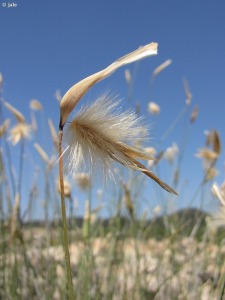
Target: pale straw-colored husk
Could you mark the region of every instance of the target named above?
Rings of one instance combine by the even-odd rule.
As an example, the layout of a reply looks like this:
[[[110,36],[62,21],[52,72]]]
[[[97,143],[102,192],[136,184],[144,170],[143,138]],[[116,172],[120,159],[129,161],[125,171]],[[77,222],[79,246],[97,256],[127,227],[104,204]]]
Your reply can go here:
[[[199,149],[197,153],[195,155],[196,157],[204,159],[209,161],[213,161],[218,158],[218,154],[212,150],[208,148],[204,147],[204,148]]]
[[[72,86],[66,93],[63,97],[60,103],[60,128],[62,129],[69,115],[84,94],[95,84],[110,75],[119,68],[125,65],[142,59],[148,56],[157,54],[157,50],[158,44],[156,43],[151,43],[136,50],[118,59],[113,63],[104,69],[94,74],[89,76]]]
[[[68,198],[71,198],[71,191],[72,193],[71,185],[65,178],[64,180],[64,196]],[[61,189],[60,182],[59,178],[56,183],[58,193],[61,194]]]
[[[150,114],[155,115],[159,114],[160,112],[160,107],[157,103],[153,102],[149,102],[148,106],[148,110]]]
[[[154,77],[156,76],[166,68],[172,63],[172,60],[170,59],[168,59],[160,65],[153,71],[153,75]]]
[[[219,155],[221,151],[221,144],[219,135],[217,131],[215,130],[211,130],[206,132],[206,146],[212,146],[213,151],[219,156]]]
[[[184,87],[186,98],[186,104],[189,105],[191,104],[192,100],[192,93],[191,93],[187,79],[184,78],[183,81]]]
[[[75,176],[75,180],[77,185],[80,189],[85,190],[89,189],[91,186],[91,181],[90,174],[83,172],[79,173],[78,172]]]
[[[38,143],[35,143],[34,146],[37,151],[44,162],[47,164],[49,163],[49,158],[47,154],[43,149]]]
[[[152,158],[155,158],[156,152],[156,149],[153,147],[146,147],[145,149],[144,147],[144,151],[148,154],[151,155]],[[148,167],[150,167],[150,168],[154,165],[155,161],[155,159],[154,160],[152,159],[150,160],[148,160]]]
[[[127,84],[130,84],[131,80],[131,74],[129,69],[125,69],[125,77]]]
[[[172,146],[168,147],[165,151],[164,153],[164,157],[168,162],[172,163],[179,152],[179,149],[176,143],[173,143]]]
[[[6,119],[0,127],[0,137],[2,137],[6,132],[8,128],[10,123],[10,119]]]
[[[193,123],[194,123],[199,113],[199,107],[197,106],[195,106],[192,112],[190,122]]]
[[[147,147],[143,149],[145,150],[145,152],[153,157],[154,157],[154,156],[156,153],[156,149],[153,147]]]
[[[25,139],[30,137],[31,130],[31,126],[27,124],[26,124],[24,115],[18,110],[9,103],[5,101],[4,100],[4,104],[9,111],[13,114],[16,119],[18,123],[18,124],[13,127],[10,131],[9,141],[10,140],[11,140],[13,145],[16,145],[20,140]]]
[[[30,138],[31,134],[31,126],[26,124],[25,122],[19,122],[18,124],[13,127],[10,131],[9,140],[11,140],[12,144],[15,145],[19,142],[24,139]]]
[[[206,182],[207,182],[213,179],[217,176],[218,176],[219,172],[218,171],[215,167],[210,167],[210,168],[206,170],[205,181]]]
[[[32,99],[30,102],[30,108],[34,110],[42,110],[42,104],[40,103],[41,102],[35,99]]]
[[[134,216],[134,206],[131,198],[130,191],[127,185],[128,184],[123,183],[124,193],[123,201],[124,201],[126,208],[131,218],[135,217]]]
[[[36,132],[38,129],[38,127],[35,115],[33,111],[31,111],[31,127],[34,132]]]
[[[216,196],[219,201],[220,201],[223,206],[225,206],[225,181],[220,188],[219,185],[217,183],[213,183],[212,188],[211,186],[211,190],[214,196]]]
[[[5,101],[4,100],[4,104],[9,111],[13,114],[19,123],[23,123],[25,122],[25,118],[23,114],[9,103]]]
[[[55,97],[59,104],[61,102],[62,98],[61,91],[60,90],[56,90],[55,95]]]

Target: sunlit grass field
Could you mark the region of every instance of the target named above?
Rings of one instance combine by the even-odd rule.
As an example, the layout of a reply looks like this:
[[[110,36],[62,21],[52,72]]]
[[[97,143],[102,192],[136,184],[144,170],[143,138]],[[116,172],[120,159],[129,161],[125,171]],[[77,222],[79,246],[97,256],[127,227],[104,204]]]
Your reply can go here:
[[[116,165],[114,192],[110,188],[105,192],[104,180],[101,188],[96,190],[95,181],[88,172],[79,172],[74,178],[66,177],[64,183],[70,256],[75,299],[223,299],[225,279],[225,235],[223,231],[225,224],[225,196],[224,183],[221,187],[216,182],[218,159],[221,153],[221,140],[218,131],[214,129],[205,133],[205,144],[196,147],[196,156],[202,161],[203,169],[197,190],[193,192],[192,199],[201,201],[206,194],[213,198],[221,207],[218,213],[212,215],[199,209],[187,208],[176,212],[176,206],[171,211],[162,206],[161,194],[156,192],[153,207],[142,201],[144,183],[143,177],[136,171],[128,173],[122,168]],[[3,89],[4,83],[2,74],[0,80],[1,97],[0,108],[0,254],[0,299],[69,299],[63,244],[63,227],[60,210],[60,187],[57,163],[58,147],[58,134],[53,123],[44,112],[49,126],[45,128],[52,151],[47,153],[45,144],[40,144],[36,134],[43,126],[36,116],[46,109],[39,100],[31,100],[29,104],[31,117],[26,119],[20,107],[13,107],[8,101]],[[182,145],[174,142],[167,148],[156,149],[136,140],[135,147],[154,158],[145,163],[146,167],[157,175],[166,163],[171,175],[168,181],[181,196],[183,192],[180,182],[180,169],[185,155],[189,155],[186,151],[189,129],[195,126],[198,116],[198,107],[193,104],[188,82],[184,79],[184,90],[186,97],[181,111],[167,127],[161,141],[165,140],[182,120],[187,119],[184,128],[184,141]],[[36,162],[44,184],[34,179],[34,184],[27,190],[25,168],[28,148],[27,143],[32,144],[33,149],[40,160]],[[151,89],[161,72],[172,63],[169,59],[152,72]],[[77,215],[78,196],[74,191],[84,194],[86,198],[83,216]],[[160,114],[160,105],[150,100],[146,113],[156,116]],[[132,72],[126,68],[125,75],[129,99],[132,95]],[[33,215],[36,205],[41,207],[43,219],[34,222]],[[17,170],[13,165],[13,155],[16,147],[19,160]],[[28,201],[24,210],[20,209],[24,194],[24,185]],[[40,189],[45,196],[42,203],[38,203]],[[108,206],[107,219],[101,211]],[[134,107],[137,117],[140,114],[138,104]],[[57,92],[56,101],[60,102],[61,96]],[[175,198],[180,196],[171,196],[170,206]],[[11,114],[11,118],[5,118],[6,112]],[[142,210],[138,204],[142,202]]]

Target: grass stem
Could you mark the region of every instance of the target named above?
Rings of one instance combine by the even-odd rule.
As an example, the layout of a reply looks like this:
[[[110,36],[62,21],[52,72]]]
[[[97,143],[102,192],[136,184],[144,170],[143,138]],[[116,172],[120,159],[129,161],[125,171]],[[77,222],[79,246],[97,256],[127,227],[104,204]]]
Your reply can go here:
[[[69,298],[70,300],[74,300],[74,293],[72,279],[72,273],[70,260],[70,256],[68,238],[68,231],[66,215],[65,201],[64,192],[64,183],[63,168],[62,147],[62,143],[63,131],[59,129],[59,175],[60,179],[61,197],[61,210],[63,226],[63,231],[64,249],[66,265],[69,294]]]

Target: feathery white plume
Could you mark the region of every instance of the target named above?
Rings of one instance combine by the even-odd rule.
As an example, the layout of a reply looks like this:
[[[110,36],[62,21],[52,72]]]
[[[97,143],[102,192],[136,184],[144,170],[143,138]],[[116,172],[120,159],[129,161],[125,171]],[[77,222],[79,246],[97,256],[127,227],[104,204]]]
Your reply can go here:
[[[141,124],[141,118],[137,118],[135,113],[129,110],[122,113],[119,106],[119,102],[107,95],[102,95],[96,102],[89,106],[83,107],[72,122],[67,127],[65,136],[66,142],[65,155],[67,170],[74,175],[78,172],[84,171],[92,173],[95,171],[103,173],[103,178],[107,179],[108,176],[113,176],[113,162],[115,161],[132,169],[141,171],[154,180],[167,191],[172,192],[176,194],[176,192],[147,169],[135,159],[153,159],[147,154],[135,149],[127,144],[135,141],[135,139],[145,139],[147,134],[147,130],[145,126]]]

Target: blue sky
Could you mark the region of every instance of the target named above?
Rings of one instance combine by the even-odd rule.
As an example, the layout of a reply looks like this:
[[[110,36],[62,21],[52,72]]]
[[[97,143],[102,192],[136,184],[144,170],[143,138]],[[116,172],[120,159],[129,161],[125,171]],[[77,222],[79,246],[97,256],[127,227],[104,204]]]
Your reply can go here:
[[[136,101],[140,102],[142,114],[147,115],[152,126],[152,136],[151,145],[158,146],[158,141],[168,127],[184,107],[185,97],[182,79],[184,76],[188,81],[193,97],[193,107],[199,105],[199,116],[189,133],[187,147],[183,164],[181,185],[188,181],[187,191],[177,200],[179,207],[186,206],[199,183],[202,175],[201,161],[193,157],[198,148],[204,145],[204,129],[217,129],[223,142],[225,131],[224,127],[225,63],[225,22],[224,18],[225,2],[221,0],[193,0],[187,1],[179,0],[131,1],[125,0],[105,1],[101,0],[87,1],[30,0],[16,1],[17,7],[8,7],[8,1],[0,0],[0,22],[1,34],[0,57],[0,70],[4,78],[3,97],[29,117],[29,101],[36,97],[43,105],[45,110],[39,117],[42,129],[38,136],[38,140],[45,150],[51,151],[47,125],[43,124],[46,117],[53,119],[55,126],[58,126],[59,108],[54,96],[56,90],[60,88],[62,95],[77,81],[105,67],[116,59],[136,49],[140,46],[152,42],[157,42],[159,46],[158,55],[129,66],[131,71],[137,70],[131,103],[124,102],[125,107],[134,107]],[[127,94],[127,87],[124,75],[124,67],[111,76],[95,86],[84,98],[82,103],[97,96],[101,91],[112,90],[126,100]],[[181,143],[185,119],[181,121],[164,143],[163,148],[170,146],[172,142]],[[174,62],[156,78],[149,97],[149,82],[153,70],[168,58]],[[150,100],[157,102],[161,108],[161,114],[157,117],[148,116],[147,105]],[[218,164],[220,171],[217,181],[221,184],[224,179],[224,149]],[[159,175],[166,180],[170,174],[166,167],[165,172],[162,168]],[[31,140],[29,150],[33,152]],[[26,196],[22,207],[26,207]],[[39,161],[34,152],[34,160]],[[15,152],[15,165],[18,157]]]

